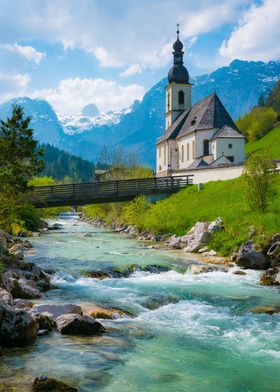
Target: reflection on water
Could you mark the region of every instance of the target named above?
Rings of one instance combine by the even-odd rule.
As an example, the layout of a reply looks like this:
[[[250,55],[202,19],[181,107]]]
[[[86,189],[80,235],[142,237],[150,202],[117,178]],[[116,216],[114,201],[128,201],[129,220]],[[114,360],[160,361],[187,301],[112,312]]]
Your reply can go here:
[[[51,268],[57,271],[53,278],[54,290],[49,291],[41,302],[67,302],[118,307],[131,312],[136,317],[103,322],[109,332],[101,337],[63,337],[55,332],[46,337],[38,338],[33,346],[23,349],[14,349],[8,352],[0,367],[0,384],[3,390],[26,391],[34,377],[42,373],[78,386],[80,391],[98,390],[108,392],[143,391],[248,392],[279,391],[280,339],[280,315],[253,315],[247,312],[254,306],[280,304],[279,291],[275,288],[265,288],[258,285],[259,272],[250,271],[244,277],[222,272],[194,275],[185,272],[176,252],[148,249],[142,244],[125,236],[98,229],[72,219],[63,219],[63,231],[49,233],[33,240],[34,248],[27,257],[45,268]],[[174,266],[171,271],[155,274],[147,272],[136,272],[128,278],[99,280],[83,277],[83,272],[93,269],[119,268],[132,263],[141,265],[152,264],[168,264]]]

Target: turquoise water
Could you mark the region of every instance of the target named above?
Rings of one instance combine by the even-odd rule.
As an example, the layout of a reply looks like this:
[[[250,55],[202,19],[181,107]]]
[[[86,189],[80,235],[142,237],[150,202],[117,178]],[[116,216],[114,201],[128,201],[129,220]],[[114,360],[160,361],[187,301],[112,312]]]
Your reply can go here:
[[[8,352],[0,367],[0,384],[3,391],[27,391],[34,377],[42,373],[78,386],[80,391],[98,391],[115,392],[138,391],[166,392],[174,391],[217,392],[275,392],[280,390],[280,315],[252,315],[249,310],[255,306],[280,304],[279,289],[258,286],[259,272],[249,271],[246,277],[222,272],[194,275],[186,272],[183,266],[192,263],[177,252],[149,249],[143,244],[122,235],[70,220],[62,221],[64,229],[58,232],[52,232],[32,240],[35,248],[28,253],[28,258],[46,268],[55,268],[57,272],[52,279],[56,289],[47,292],[42,302],[69,302],[79,304],[95,304],[103,306],[119,307],[133,313],[136,317],[102,322],[110,331],[102,337],[64,337],[55,332],[48,336],[37,339],[34,345],[26,349],[14,349]],[[150,264],[166,264],[172,267],[171,271],[158,274],[137,271],[130,278],[98,280],[83,277],[83,272],[92,269],[103,269],[107,267],[121,267],[131,263],[143,265]],[[145,305],[158,298],[170,303],[150,311]],[[83,237],[83,233],[92,233],[92,237]]]

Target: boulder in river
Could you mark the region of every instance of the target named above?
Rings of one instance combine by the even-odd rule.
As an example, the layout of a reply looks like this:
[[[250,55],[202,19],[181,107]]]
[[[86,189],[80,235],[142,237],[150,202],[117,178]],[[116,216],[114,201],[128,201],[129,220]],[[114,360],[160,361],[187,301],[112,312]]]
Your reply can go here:
[[[222,271],[226,272],[226,270],[218,267],[209,265],[205,265],[193,264],[186,270],[189,272],[193,274],[197,274],[206,273],[217,271]]]
[[[14,306],[14,301],[12,296],[11,293],[4,289],[0,287],[0,299],[6,302],[8,305],[13,306]]]
[[[104,308],[97,306],[85,306],[81,309],[83,310],[83,314],[88,314],[93,317],[99,319],[117,319],[125,317],[131,317],[132,315],[128,312],[120,309],[112,308]]]
[[[143,302],[142,305],[143,306],[148,309],[153,310],[160,308],[162,306],[172,303],[174,304],[179,302],[179,298],[173,295],[169,294],[156,294],[151,297],[150,297]]]
[[[240,246],[237,252],[233,257],[232,260],[240,267],[247,269],[263,270],[267,268],[269,266],[269,262],[265,255],[261,252],[255,250],[255,246],[254,242],[250,240]]]
[[[32,309],[32,313],[38,313],[43,314],[47,312],[52,315],[55,319],[61,315],[70,314],[82,315],[82,310],[80,306],[72,304],[42,304],[40,305],[35,305]]]
[[[91,316],[87,315],[82,316],[77,314],[66,314],[59,316],[56,320],[57,328],[60,333],[66,335],[94,335],[99,334],[105,331],[104,327],[97,321]]]
[[[270,268],[261,276],[260,280],[260,284],[265,285],[280,285],[280,266],[276,267]]]
[[[14,309],[2,300],[0,300],[0,345],[7,347],[23,346],[29,344],[33,342],[37,336],[38,328],[37,324],[30,314],[24,310],[16,310]]]
[[[24,279],[17,279],[19,280],[14,280],[14,286],[12,290],[11,291],[12,295],[16,298],[27,299],[34,299],[42,297],[40,292],[37,288],[33,287]],[[31,283],[32,285],[32,280]]]
[[[42,313],[35,313],[31,312],[31,314],[33,318],[36,322],[38,324],[39,330],[44,330],[51,331],[56,325],[55,321],[53,317],[50,313],[46,312]]]
[[[32,387],[32,391],[35,392],[77,392],[78,390],[77,388],[69,386],[69,385],[61,381],[59,381],[55,379],[43,376],[40,376],[35,379]]]
[[[269,314],[271,315],[276,313],[280,313],[280,306],[259,306],[261,307],[256,307],[251,310],[252,313],[255,314]]]
[[[108,279],[112,277],[109,272],[102,271],[96,270],[98,271],[86,271],[84,275],[89,278],[104,280],[102,279]]]

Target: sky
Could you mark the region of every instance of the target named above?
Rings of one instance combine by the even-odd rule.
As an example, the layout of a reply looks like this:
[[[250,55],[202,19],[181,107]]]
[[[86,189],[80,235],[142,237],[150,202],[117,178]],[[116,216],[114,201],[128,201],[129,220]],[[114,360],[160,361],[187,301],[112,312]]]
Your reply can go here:
[[[21,96],[46,99],[58,113],[69,114],[79,113],[86,104],[94,103],[102,113],[128,107],[137,99],[141,100],[145,92],[165,76],[172,64],[172,44],[176,38],[176,24],[180,23],[180,38],[184,44],[184,60],[191,77],[210,72],[219,67],[228,65],[234,59],[267,61],[280,59],[280,0],[82,0],[0,0],[0,103]]]

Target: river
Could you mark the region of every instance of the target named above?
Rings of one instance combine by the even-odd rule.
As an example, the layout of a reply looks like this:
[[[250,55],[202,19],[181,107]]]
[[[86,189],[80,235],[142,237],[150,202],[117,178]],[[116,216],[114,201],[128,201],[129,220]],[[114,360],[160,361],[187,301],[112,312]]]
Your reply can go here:
[[[53,268],[57,271],[52,280],[55,288],[44,295],[38,302],[89,304],[116,307],[132,312],[136,318],[100,321],[109,331],[101,337],[80,337],[62,336],[56,332],[44,337],[39,337],[33,345],[27,348],[11,349],[0,365],[0,381],[6,385],[5,391],[27,391],[34,378],[41,373],[64,381],[71,385],[78,386],[80,392],[93,391],[115,392],[144,391],[158,392],[181,391],[204,392],[280,392],[280,315],[253,314],[248,311],[255,306],[280,304],[279,289],[271,287],[262,287],[258,284],[259,272],[249,271],[243,276],[222,272],[216,272],[194,275],[185,271],[191,260],[183,259],[179,252],[147,248],[144,244],[126,236],[91,226],[83,222],[68,219],[62,220],[63,230],[48,233],[32,239],[34,247],[25,257],[45,268]],[[141,265],[158,264],[173,266],[171,271],[154,274],[147,272],[136,272],[128,278],[98,280],[83,277],[83,272],[93,269],[103,269],[107,267],[120,267],[132,263]],[[149,310],[146,305],[158,299],[170,302],[154,310]],[[84,237],[83,233],[91,233],[93,237]]]

